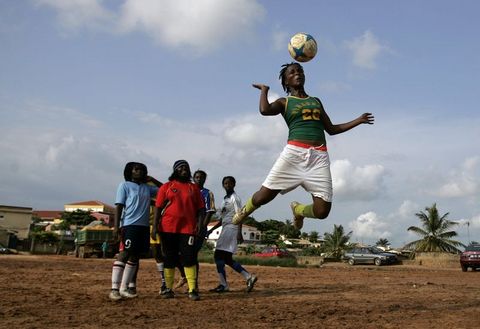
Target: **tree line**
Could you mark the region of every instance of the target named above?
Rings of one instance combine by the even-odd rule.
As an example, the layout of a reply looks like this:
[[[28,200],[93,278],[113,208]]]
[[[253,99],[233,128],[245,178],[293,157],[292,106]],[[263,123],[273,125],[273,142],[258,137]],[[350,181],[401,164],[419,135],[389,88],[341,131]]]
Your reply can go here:
[[[440,214],[435,203],[414,215],[420,220],[421,226],[410,226],[406,230],[416,234],[420,238],[406,244],[403,248],[414,252],[437,252],[460,253],[460,247],[466,246],[455,239],[458,235],[454,229],[459,223],[448,219],[449,213]],[[313,231],[309,233],[303,232],[295,228],[290,220],[282,221],[270,219],[259,221],[249,216],[243,224],[255,227],[262,233],[262,244],[284,247],[284,243],[280,236],[290,239],[304,239],[313,242],[317,242],[320,236],[319,232]],[[346,232],[343,226],[334,224],[332,232],[324,232],[321,246],[308,248],[304,251],[313,255],[322,253],[329,257],[339,259],[347,249],[351,249],[353,245],[350,241],[353,231]],[[61,216],[62,221],[54,229],[65,231],[69,230],[71,226],[82,227],[96,220],[88,211],[77,210],[72,212],[64,212]],[[37,225],[42,219],[34,217],[31,232],[32,237],[43,242],[52,243],[58,242],[59,238],[54,232],[45,232],[43,228]],[[388,239],[380,238],[375,245],[386,247],[390,244]]]

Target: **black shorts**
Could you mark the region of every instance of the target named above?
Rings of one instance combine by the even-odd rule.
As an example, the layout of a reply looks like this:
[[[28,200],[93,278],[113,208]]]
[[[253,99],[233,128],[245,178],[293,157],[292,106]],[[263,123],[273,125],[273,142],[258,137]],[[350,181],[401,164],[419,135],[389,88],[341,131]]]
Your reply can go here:
[[[226,251],[222,250],[218,250],[216,249],[214,253],[214,260],[216,261],[223,260],[225,263],[226,264],[230,266],[233,266],[233,253]]]
[[[195,237],[194,245],[195,247],[196,252],[199,253],[205,241],[205,238],[207,234],[207,229],[205,228],[206,229],[202,229],[199,235]]]
[[[132,225],[128,226],[121,227],[122,244],[123,250],[131,254],[140,255],[148,252],[150,248],[150,231],[149,226],[143,226]]]
[[[161,233],[162,248],[164,256],[164,263],[166,268],[173,268],[179,263],[185,267],[196,265],[197,261],[197,254],[195,246],[195,241],[196,237],[193,235],[174,233],[165,233]]]

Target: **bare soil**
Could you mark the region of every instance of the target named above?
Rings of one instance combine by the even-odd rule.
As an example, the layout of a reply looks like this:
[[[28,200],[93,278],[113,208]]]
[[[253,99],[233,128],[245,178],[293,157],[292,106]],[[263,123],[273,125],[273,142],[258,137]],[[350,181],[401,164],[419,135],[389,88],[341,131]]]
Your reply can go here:
[[[318,268],[282,268],[255,266],[246,268],[258,275],[259,279],[252,293],[245,293],[245,284],[241,276],[231,271],[227,272],[232,291],[222,294],[207,292],[218,284],[215,265],[201,263],[200,282],[201,301],[190,301],[182,289],[176,292],[176,298],[166,300],[159,297],[159,277],[152,259],[142,259],[138,282],[139,298],[112,303],[108,298],[110,286],[112,259],[82,259],[64,256],[0,255],[0,328],[230,328],[456,328],[478,328],[480,319],[480,272],[461,272],[460,267],[443,269],[409,265],[383,266],[379,267],[358,265],[352,267],[341,263],[327,263]]]

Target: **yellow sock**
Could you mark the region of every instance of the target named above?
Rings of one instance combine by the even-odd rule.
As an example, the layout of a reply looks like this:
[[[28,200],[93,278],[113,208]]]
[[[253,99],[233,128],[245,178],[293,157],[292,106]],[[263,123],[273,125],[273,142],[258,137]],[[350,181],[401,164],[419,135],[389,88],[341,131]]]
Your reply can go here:
[[[174,282],[175,268],[164,268],[164,274],[166,287],[169,289],[172,289],[174,284]]]
[[[196,287],[196,265],[195,265],[188,267],[184,267],[186,277],[189,289],[189,292],[192,292]]]
[[[254,205],[253,204],[252,197],[250,197],[246,202],[245,207],[245,211],[247,215],[249,215],[258,208],[260,208]]]
[[[312,218],[316,218],[313,211],[313,204],[306,205],[300,204],[295,207],[295,213],[301,215],[305,217]]]

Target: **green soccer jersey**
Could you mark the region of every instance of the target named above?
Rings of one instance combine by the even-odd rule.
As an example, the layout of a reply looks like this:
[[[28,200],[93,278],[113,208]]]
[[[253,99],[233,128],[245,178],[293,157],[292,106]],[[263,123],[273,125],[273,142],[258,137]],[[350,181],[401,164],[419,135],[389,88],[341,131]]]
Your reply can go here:
[[[292,96],[286,97],[286,104],[283,116],[289,129],[288,141],[294,140],[313,141],[323,143],[326,147],[326,142],[323,123],[322,122],[320,116],[323,107],[320,101],[314,97],[300,98]]]

